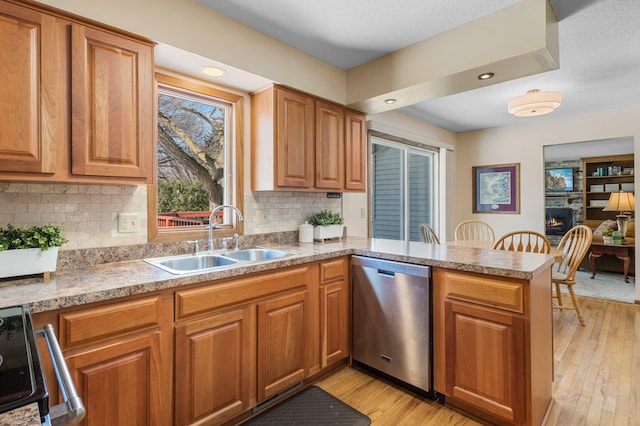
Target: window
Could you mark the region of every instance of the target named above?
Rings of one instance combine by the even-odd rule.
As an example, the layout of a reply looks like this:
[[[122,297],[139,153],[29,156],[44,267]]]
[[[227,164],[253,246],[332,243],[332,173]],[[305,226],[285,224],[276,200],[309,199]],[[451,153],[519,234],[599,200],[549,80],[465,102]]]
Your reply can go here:
[[[425,223],[438,230],[438,221],[436,204],[437,196],[437,152],[390,141],[372,136],[372,237],[386,239],[410,241],[422,241],[419,230],[420,224]]]
[[[149,239],[155,241],[180,240],[190,238],[206,238],[211,210],[220,204],[232,204],[242,210],[241,166],[242,156],[242,119],[243,97],[216,89],[205,84],[156,73],[157,87],[157,154],[156,184],[149,188]],[[213,218],[217,224],[216,236],[224,236],[242,232],[242,222],[236,222],[237,218],[225,209]]]

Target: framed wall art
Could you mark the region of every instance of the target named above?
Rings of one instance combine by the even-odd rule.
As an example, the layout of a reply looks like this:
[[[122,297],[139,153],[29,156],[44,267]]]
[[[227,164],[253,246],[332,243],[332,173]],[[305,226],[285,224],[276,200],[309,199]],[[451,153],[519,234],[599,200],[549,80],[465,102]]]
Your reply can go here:
[[[473,180],[473,213],[495,213],[520,214],[520,201],[519,197],[520,187],[520,180],[519,175],[520,163],[483,166],[476,166],[472,167]]]

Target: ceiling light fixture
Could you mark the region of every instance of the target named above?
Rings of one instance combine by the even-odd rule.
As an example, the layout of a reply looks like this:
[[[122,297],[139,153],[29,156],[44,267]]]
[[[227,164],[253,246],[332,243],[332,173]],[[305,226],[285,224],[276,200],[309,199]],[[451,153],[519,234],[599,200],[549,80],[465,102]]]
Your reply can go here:
[[[205,67],[200,71],[205,74],[212,77],[219,77],[225,74],[225,70],[215,67]]]
[[[479,74],[477,78],[480,80],[487,80],[493,78],[495,74],[491,72],[487,72],[485,73]]]
[[[508,101],[508,112],[517,117],[529,117],[543,115],[552,112],[561,105],[561,95],[557,92],[542,92],[538,89],[528,90],[527,94],[513,98]]]
[[[393,104],[397,102],[397,99],[391,98],[387,99],[386,99],[383,101],[387,104]]]

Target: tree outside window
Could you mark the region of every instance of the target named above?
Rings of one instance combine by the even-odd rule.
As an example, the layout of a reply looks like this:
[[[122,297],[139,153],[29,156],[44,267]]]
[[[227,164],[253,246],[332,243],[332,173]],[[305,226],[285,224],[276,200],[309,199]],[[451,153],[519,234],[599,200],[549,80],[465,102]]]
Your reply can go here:
[[[155,235],[173,231],[201,230],[208,226],[209,214],[219,204],[233,204],[234,198],[238,199],[233,177],[234,168],[231,162],[233,150],[233,129],[234,117],[242,103],[242,97],[176,78],[158,74],[157,135],[157,189],[154,218],[150,213],[149,218],[156,226]],[[221,215],[214,220],[225,228],[236,228],[230,216],[226,223]]]

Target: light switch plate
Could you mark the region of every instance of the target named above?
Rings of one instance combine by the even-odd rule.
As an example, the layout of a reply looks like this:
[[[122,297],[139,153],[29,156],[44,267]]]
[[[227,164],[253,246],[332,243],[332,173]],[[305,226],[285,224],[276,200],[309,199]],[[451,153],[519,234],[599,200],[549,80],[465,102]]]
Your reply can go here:
[[[120,213],[118,216],[118,233],[136,233],[140,231],[140,227],[138,214],[134,213]]]

